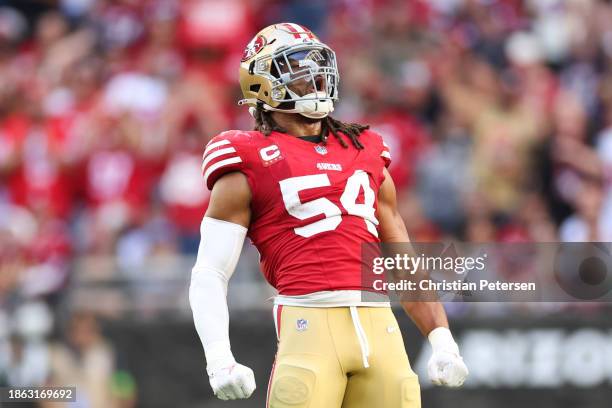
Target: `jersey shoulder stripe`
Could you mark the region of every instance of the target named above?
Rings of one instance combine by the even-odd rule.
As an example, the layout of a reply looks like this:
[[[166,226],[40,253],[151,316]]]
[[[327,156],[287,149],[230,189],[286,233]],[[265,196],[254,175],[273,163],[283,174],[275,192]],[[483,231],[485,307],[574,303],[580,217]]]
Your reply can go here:
[[[226,156],[230,154],[231,153],[236,153],[236,149],[233,147],[226,147],[228,148],[218,149],[213,152],[209,152],[209,154],[204,153],[203,160],[203,168],[206,168],[208,164],[209,163],[213,160],[221,156]]]
[[[381,157],[382,157],[385,163],[385,167],[389,167],[391,163],[391,155],[389,146],[383,141],[383,149],[381,153]]]
[[[385,167],[389,167],[391,165],[392,159],[389,145],[385,142],[383,137],[377,132],[371,129],[367,129],[362,135],[369,141],[368,148],[372,149],[372,154],[377,155],[374,157],[380,157]]]
[[[207,185],[211,190],[214,182],[210,180],[213,173],[218,170],[222,171],[222,175],[231,170],[232,170],[231,165],[241,163],[242,159],[239,157],[230,157],[232,158],[225,159],[217,162],[206,168],[204,175],[204,178]]]
[[[204,155],[205,156],[211,151],[216,148],[222,146],[230,144],[230,141],[226,139],[222,139],[218,141],[213,141],[217,138],[215,138],[208,143],[205,150]]]
[[[229,172],[236,171],[243,171],[247,163],[248,151],[248,147],[250,140],[250,136],[248,132],[236,131],[226,131],[213,138],[206,146],[203,156],[202,171],[205,183],[208,189],[212,190],[215,182],[223,175]]]

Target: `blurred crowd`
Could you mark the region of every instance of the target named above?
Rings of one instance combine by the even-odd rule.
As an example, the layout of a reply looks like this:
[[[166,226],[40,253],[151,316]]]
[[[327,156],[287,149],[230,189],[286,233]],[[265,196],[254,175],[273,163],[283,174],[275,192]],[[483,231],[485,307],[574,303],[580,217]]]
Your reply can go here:
[[[75,257],[114,255],[120,265],[139,265],[154,255],[194,254],[199,240],[199,224],[210,196],[201,179],[201,155],[206,142],[220,131],[254,126],[246,108],[239,108],[238,65],[244,46],[259,29],[274,22],[292,21],[307,26],[336,51],[341,68],[340,101],[334,115],[342,120],[368,123],[383,136],[391,148],[393,163],[390,169],[399,190],[400,209],[413,241],[428,241],[449,238],[479,242],[612,241],[612,2],[603,0],[335,0],[68,0],[0,1],[0,307],[8,308],[29,299],[43,299],[53,307],[70,280]]]

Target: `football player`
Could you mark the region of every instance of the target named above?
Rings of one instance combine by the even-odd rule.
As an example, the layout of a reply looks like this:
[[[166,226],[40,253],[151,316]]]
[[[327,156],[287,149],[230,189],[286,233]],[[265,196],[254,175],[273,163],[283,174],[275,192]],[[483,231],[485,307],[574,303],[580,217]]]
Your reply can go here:
[[[329,116],[338,97],[339,77],[335,54],[308,29],[290,22],[263,28],[247,46],[240,67],[240,85],[245,98],[239,103],[247,105],[256,123],[254,131],[226,131],[209,141],[203,156],[203,170],[206,186],[212,190],[210,204],[201,225],[201,240],[190,288],[190,300],[196,328],[204,347],[210,384],[216,396],[224,400],[248,398],[256,388],[252,370],[236,362],[231,350],[228,331],[227,287],[247,234],[261,254],[261,269],[268,282],[279,291],[273,306],[278,348],[268,387],[267,407],[322,407],[367,408],[420,407],[419,382],[409,363],[402,338],[388,301],[366,301],[362,298],[361,265],[361,245],[368,242],[409,242],[409,238],[396,207],[396,190],[387,169],[392,155],[380,136],[362,125],[344,123]],[[458,388],[469,374],[450,331],[443,307],[438,302],[402,302],[405,310],[430,342],[434,352],[427,366],[430,379],[436,384]]]

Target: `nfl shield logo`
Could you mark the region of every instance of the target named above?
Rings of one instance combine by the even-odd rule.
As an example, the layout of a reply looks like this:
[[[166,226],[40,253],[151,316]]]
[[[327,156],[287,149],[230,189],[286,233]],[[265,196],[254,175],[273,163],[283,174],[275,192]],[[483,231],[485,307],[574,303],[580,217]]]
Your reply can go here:
[[[327,154],[328,152],[326,147],[325,146],[317,145],[315,147],[315,151],[320,154],[323,155]]]
[[[305,331],[308,327],[308,321],[305,319],[301,319],[303,318],[296,320],[296,329],[299,331]]]

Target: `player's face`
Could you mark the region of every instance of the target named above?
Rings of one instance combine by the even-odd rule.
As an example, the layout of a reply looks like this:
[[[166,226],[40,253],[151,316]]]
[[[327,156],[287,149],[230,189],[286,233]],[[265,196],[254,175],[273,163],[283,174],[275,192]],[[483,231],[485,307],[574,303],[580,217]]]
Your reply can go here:
[[[289,75],[290,82],[287,85],[289,89],[298,95],[302,96],[316,92],[326,92],[327,87],[325,73],[320,73],[320,68],[327,67],[331,64],[330,59],[324,50],[311,50],[296,51],[285,58],[278,58],[277,63],[281,74]]]

